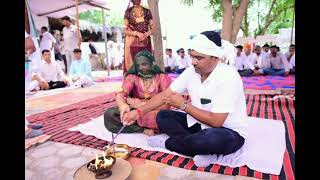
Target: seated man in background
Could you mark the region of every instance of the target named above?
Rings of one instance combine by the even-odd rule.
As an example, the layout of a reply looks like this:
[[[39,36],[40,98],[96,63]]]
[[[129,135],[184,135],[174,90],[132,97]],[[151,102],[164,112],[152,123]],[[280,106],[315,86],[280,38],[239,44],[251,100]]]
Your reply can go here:
[[[269,49],[270,51],[270,46],[267,44],[265,44],[262,46],[263,50],[261,53],[262,56],[265,60],[267,58],[270,53]]]
[[[259,74],[263,74],[263,69],[266,68],[270,68],[271,66],[270,62],[268,58],[264,58],[262,55],[261,50],[262,50],[260,46],[258,45],[256,45],[254,52],[253,58],[251,59],[252,61],[253,67],[254,65],[255,70],[257,70]]]
[[[235,59],[235,64],[236,68],[240,75],[246,77],[251,76],[257,74],[258,74],[251,62],[252,55],[251,52],[251,46],[248,44],[246,44],[245,46],[245,50],[246,51],[242,52],[242,46],[236,46],[237,51],[237,55]]]
[[[81,58],[82,54],[81,49],[74,49],[74,59],[71,64],[69,74],[69,79],[70,77],[73,83],[73,86],[83,87],[85,86],[89,86],[93,84],[93,82],[91,74],[91,66],[90,62],[86,59]]]
[[[43,59],[41,63],[37,72],[33,73],[32,78],[32,80],[29,86],[28,91],[39,90],[45,90],[58,88],[62,88],[69,84],[70,82],[66,76],[65,75],[61,68],[56,61],[52,61],[51,58],[51,51],[46,49],[42,51],[42,55]]]
[[[168,73],[174,72],[178,69],[178,65],[176,57],[175,58],[172,54],[172,49],[168,48],[167,50],[166,48],[166,56],[164,60],[165,72]]]
[[[117,107],[110,108],[105,112],[104,117],[104,122],[106,129],[114,133],[118,132],[123,125],[122,124],[123,115],[131,110],[138,108],[146,103],[154,96],[168,88],[171,83],[171,78],[166,74],[155,64],[155,60],[152,54],[148,51],[144,50],[139,52],[134,58],[133,64],[126,74],[122,83],[122,91],[117,93],[116,98]],[[139,117],[136,123],[126,127],[123,131],[125,133],[133,133],[142,132],[148,135],[153,135],[157,132],[159,132],[158,127],[156,121],[156,116],[160,109],[167,109],[170,107],[168,105],[164,105]]]
[[[185,52],[183,48],[179,48],[181,49],[177,50],[178,57],[177,58],[178,70],[176,70],[176,73],[181,74],[184,70],[190,66],[191,66],[191,59],[189,57],[185,56]]]
[[[285,54],[286,57],[288,62],[289,62],[290,66],[290,74],[295,74],[295,45],[293,44],[292,43],[289,47],[289,51],[286,53]]]
[[[289,63],[285,57],[284,55],[278,53],[278,48],[276,45],[272,45],[274,46],[271,46],[271,53],[268,57],[268,61],[270,61],[271,67],[263,69],[264,74],[274,76],[288,76],[290,71],[290,67]]]

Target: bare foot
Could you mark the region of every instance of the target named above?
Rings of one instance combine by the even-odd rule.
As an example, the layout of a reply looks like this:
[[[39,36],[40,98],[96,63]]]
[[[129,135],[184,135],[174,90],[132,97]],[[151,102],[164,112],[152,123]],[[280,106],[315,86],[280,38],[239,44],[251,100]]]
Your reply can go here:
[[[154,136],[155,134],[154,130],[150,129],[146,129],[142,132],[145,134],[149,136]]]

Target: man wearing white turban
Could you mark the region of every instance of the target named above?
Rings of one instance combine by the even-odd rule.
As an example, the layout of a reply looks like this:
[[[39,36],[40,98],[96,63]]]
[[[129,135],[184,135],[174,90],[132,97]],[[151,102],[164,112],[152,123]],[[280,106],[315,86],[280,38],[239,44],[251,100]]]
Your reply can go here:
[[[140,116],[164,104],[169,104],[181,110],[182,111],[162,110],[157,114],[157,123],[160,130],[168,135],[168,139],[163,136],[155,136],[148,138],[149,146],[165,148],[188,156],[194,156],[195,164],[199,166],[206,166],[211,163],[196,160],[206,159],[200,157],[216,154],[221,154],[226,155],[235,152],[240,149],[243,145],[247,136],[247,118],[245,97],[244,93],[242,80],[238,72],[232,67],[221,62],[221,58],[230,59],[234,59],[236,54],[234,46],[230,43],[221,39],[220,35],[213,31],[206,31],[195,36],[191,41],[190,45],[192,61],[192,66],[188,68],[171,84],[169,88],[149,100],[147,104],[127,113],[123,116],[122,123],[125,125],[133,124]],[[181,95],[183,93],[188,93],[191,99],[191,102],[186,101]]]

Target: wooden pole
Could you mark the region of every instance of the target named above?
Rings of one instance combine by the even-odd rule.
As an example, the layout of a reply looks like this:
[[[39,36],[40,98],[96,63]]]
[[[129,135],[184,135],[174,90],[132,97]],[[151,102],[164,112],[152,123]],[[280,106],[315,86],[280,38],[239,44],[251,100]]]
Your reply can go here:
[[[295,9],[294,7],[293,14],[292,24],[291,37],[290,44],[292,44],[293,36],[294,20],[295,18]]]
[[[102,12],[103,28],[103,35],[105,35],[101,37],[104,37],[105,45],[105,55],[107,67],[108,77],[110,76],[110,69],[108,55],[108,53],[107,40],[108,42],[107,38],[107,34],[106,30],[105,21],[104,9],[102,8],[101,7]]]
[[[79,48],[80,41],[79,43],[80,39],[80,33],[79,35],[80,31],[79,27],[80,29],[79,22],[79,0],[76,0],[76,18],[77,32],[77,45],[79,49],[80,47]]]

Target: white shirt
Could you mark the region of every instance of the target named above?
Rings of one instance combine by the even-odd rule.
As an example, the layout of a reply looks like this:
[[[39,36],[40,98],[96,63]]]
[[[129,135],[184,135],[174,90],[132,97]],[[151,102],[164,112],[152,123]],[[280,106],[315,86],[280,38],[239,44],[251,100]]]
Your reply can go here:
[[[295,68],[295,54],[291,57],[290,62],[290,66],[291,70],[293,68]]]
[[[235,61],[235,66],[237,70],[241,70],[248,69],[254,70],[254,67],[251,62],[252,60],[251,61],[252,57],[252,53],[248,56],[247,56],[243,53],[241,53],[240,56],[236,56]]]
[[[70,51],[72,51],[77,48],[77,30],[76,26],[72,25],[69,26],[71,27],[64,27],[63,30],[64,46],[65,50]],[[81,34],[80,32],[80,36],[81,38]]]
[[[270,49],[268,52],[262,51],[261,52],[261,56],[265,59],[267,59],[270,54]]]
[[[285,69],[286,72],[290,71],[290,65],[285,56],[286,55],[280,54],[279,53],[275,56],[277,57],[274,57],[270,54],[268,57],[270,61],[272,68],[277,69]]]
[[[55,61],[51,61],[51,63],[48,63],[44,60],[43,59],[40,65],[39,70],[37,74],[44,80],[48,82],[53,81],[53,82],[61,80],[61,78],[65,78],[65,75],[62,70],[58,63]]]
[[[205,81],[201,83],[201,78],[200,74],[196,73],[193,66],[192,66],[187,69],[170,85],[170,89],[174,92],[179,93],[188,93],[191,98],[191,104],[197,108],[215,113],[229,113],[223,125],[223,127],[229,128],[239,133],[244,139],[247,135],[247,129],[248,125],[246,107],[245,97],[244,92],[243,83],[239,73],[230,66],[220,62],[217,65]],[[187,117],[187,123],[189,128],[196,123],[200,123],[202,129],[209,128],[211,127],[200,122],[188,114]],[[212,101],[207,104],[201,104],[201,98],[209,99]]]
[[[187,68],[193,65],[192,64],[191,58],[190,58],[186,56],[183,57],[185,58],[181,58],[181,56],[178,56],[177,59],[178,70],[179,69]]]
[[[56,41],[54,37],[48,32],[46,32],[42,34],[42,38],[40,43],[40,47],[41,51],[45,49],[50,50],[52,50],[52,43],[56,43]]]
[[[264,58],[261,53],[259,56],[255,53],[254,52],[252,60],[252,64],[255,66],[258,66],[259,69],[270,68],[271,66],[270,62],[268,58]]]
[[[36,51],[31,54],[29,54],[29,60],[31,60],[30,66],[31,72],[37,72],[41,63],[42,59],[41,61],[41,54],[39,44],[36,38],[32,37],[25,31],[25,38],[29,37],[30,36],[32,38],[34,46],[35,46],[36,50]]]
[[[176,66],[180,66],[178,64],[177,58],[173,56],[169,57],[167,54],[164,60],[164,63],[165,67],[171,67],[172,69]]]

